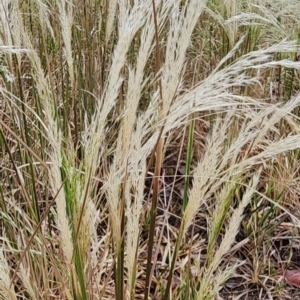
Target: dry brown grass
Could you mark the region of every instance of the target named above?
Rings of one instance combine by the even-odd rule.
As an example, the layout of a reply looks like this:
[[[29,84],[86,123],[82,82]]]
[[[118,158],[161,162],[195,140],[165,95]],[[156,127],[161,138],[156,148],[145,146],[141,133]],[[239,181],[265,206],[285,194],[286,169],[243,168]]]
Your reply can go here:
[[[299,113],[299,62],[296,57],[299,50],[299,3],[293,0],[225,1],[212,0],[164,1],[159,0],[125,1],[18,1],[5,0],[0,3],[0,181],[0,251],[0,299],[163,299],[289,299],[297,297],[298,289],[280,281],[279,270],[299,267],[299,160],[300,138]]]

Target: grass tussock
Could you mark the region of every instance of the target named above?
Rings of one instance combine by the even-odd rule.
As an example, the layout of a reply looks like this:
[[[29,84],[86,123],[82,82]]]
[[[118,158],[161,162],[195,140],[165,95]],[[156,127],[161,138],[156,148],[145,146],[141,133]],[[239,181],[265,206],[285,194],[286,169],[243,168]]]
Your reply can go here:
[[[16,1],[6,0],[1,2],[0,17],[0,207],[0,299],[145,299],[202,299],[288,299],[297,294],[296,287],[282,284],[279,274],[284,274],[283,270],[299,267],[299,244],[297,231],[300,223],[299,204],[300,95],[299,58],[299,2],[291,0],[226,1],[214,0],[163,1],[159,0],[123,1]]]

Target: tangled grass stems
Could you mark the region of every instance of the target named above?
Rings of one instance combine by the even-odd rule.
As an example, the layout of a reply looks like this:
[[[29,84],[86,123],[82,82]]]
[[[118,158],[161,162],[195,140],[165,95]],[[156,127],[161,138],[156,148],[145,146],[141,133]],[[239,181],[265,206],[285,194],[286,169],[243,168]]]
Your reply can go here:
[[[294,288],[286,286],[280,288],[273,270],[296,266],[296,260],[286,261],[286,246],[290,257],[296,256],[297,239],[286,239],[299,224],[298,204],[299,192],[299,62],[296,57],[299,50],[299,4],[294,0],[225,1],[213,0],[163,1],[159,0],[125,1],[88,0],[19,2],[8,0],[1,2],[0,19],[0,143],[1,177],[0,260],[0,299],[209,299],[235,297],[242,287],[245,294],[286,300]]]

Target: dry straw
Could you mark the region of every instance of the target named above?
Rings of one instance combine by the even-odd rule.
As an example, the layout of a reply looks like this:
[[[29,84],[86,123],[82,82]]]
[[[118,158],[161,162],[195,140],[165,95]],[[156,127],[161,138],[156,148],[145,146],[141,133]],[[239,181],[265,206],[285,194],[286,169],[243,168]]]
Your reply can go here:
[[[214,299],[218,296],[225,298],[225,289],[233,299],[237,291],[223,286],[229,278],[250,269],[248,276],[241,277],[241,285],[255,287],[254,296],[287,299],[288,288],[277,288],[272,271],[285,263],[275,242],[293,234],[292,230],[283,229],[280,222],[300,224],[298,215],[289,208],[298,206],[299,157],[300,139],[299,116],[299,63],[296,56],[299,49],[299,3],[293,0],[225,1],[174,0],[108,1],[48,1],[18,2],[6,0],[0,3],[0,134],[1,154],[0,179],[1,237],[0,266],[0,299],[7,299],[129,299]],[[290,258],[297,246],[294,240],[289,243]],[[182,194],[187,195],[186,205],[182,205]],[[249,244],[258,246],[249,252]],[[191,122],[195,131],[187,130]],[[189,184],[182,186],[183,176]],[[200,271],[196,274],[192,272],[194,266]],[[243,240],[236,245],[236,236]],[[243,263],[240,257],[250,257]],[[247,208],[252,214],[243,214]],[[272,236],[272,243],[265,237]]]

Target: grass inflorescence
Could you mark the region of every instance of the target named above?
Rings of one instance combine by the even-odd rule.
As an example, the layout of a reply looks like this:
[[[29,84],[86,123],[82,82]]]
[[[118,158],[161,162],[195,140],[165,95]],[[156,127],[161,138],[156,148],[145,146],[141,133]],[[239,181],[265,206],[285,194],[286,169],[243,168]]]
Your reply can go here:
[[[298,290],[280,282],[280,270],[297,267],[299,252],[298,230],[300,222],[299,205],[300,127],[299,116],[300,94],[300,41],[299,3],[295,0],[185,0],[104,1],[100,0],[51,0],[21,1],[5,0],[0,3],[0,208],[0,299],[66,299],[70,300],[115,299],[192,299],[289,299]]]

